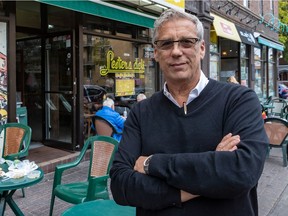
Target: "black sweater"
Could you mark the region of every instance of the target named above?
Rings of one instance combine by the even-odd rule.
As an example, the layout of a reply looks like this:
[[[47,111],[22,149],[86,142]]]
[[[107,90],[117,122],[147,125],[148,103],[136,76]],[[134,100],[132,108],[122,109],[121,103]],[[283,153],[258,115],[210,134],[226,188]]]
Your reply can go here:
[[[185,115],[183,108],[179,108],[160,92],[134,106],[125,123],[123,136],[110,173],[111,177],[111,189],[116,202],[123,205],[137,206],[137,215],[154,216],[243,216],[258,216],[257,196],[256,187],[263,169],[268,141],[263,125],[260,103],[254,91],[243,86],[218,82],[210,79],[208,84],[197,98],[187,105],[187,114]],[[236,151],[232,152],[215,151],[217,145],[225,135],[229,133],[240,135],[241,141]],[[141,155],[146,156],[153,154],[149,167],[149,175],[144,175],[133,170],[136,159]],[[180,189],[201,196],[181,204],[180,196]]]

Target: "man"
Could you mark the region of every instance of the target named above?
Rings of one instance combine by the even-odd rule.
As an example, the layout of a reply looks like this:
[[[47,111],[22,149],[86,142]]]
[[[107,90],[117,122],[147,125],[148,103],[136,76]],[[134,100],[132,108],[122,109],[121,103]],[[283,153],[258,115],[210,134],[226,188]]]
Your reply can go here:
[[[114,110],[114,102],[111,98],[107,97],[103,102],[103,106],[102,109],[98,110],[95,115],[103,118],[110,122],[116,130],[117,131],[121,133],[124,127],[124,124],[125,120],[119,113]],[[121,134],[113,134],[113,138],[114,138],[119,141],[121,140]]]
[[[136,206],[138,216],[253,216],[258,215],[257,196],[256,188],[263,169],[268,144],[268,140],[264,130],[259,101],[254,91],[240,85],[232,85],[206,78],[200,66],[205,53],[205,43],[203,39],[203,26],[196,16],[176,11],[168,9],[155,22],[153,40],[155,46],[154,55],[165,77],[166,82],[163,91],[156,93],[149,98],[135,105],[131,111],[125,123],[125,129],[110,172],[111,176],[111,189],[115,200],[118,204]]]

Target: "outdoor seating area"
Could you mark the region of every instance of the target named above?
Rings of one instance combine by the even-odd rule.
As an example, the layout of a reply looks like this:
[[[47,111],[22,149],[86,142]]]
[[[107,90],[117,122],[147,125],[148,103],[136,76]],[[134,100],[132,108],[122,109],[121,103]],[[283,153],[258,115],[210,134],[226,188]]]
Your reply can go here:
[[[262,108],[262,112],[265,112],[267,117],[275,117],[286,118],[286,117],[288,113],[288,107],[286,107],[288,103],[288,100],[276,97],[272,98],[274,97],[271,96],[266,99],[259,99]]]
[[[286,167],[287,165],[287,145],[288,139],[287,141],[288,129],[288,100],[286,99],[275,97],[270,96],[266,99],[259,99],[262,109],[262,116],[264,120],[264,126],[268,137],[270,142],[267,152],[267,158],[269,155],[271,148],[282,148],[283,166]]]
[[[105,136],[96,135],[88,137],[85,142],[84,146],[75,159],[70,162],[63,163],[55,167],[53,183],[51,190],[50,209],[49,214],[52,215],[56,196],[58,198],[56,202],[62,200],[68,203],[75,204],[96,200],[110,200],[111,196],[108,189],[109,172],[114,156],[114,154],[118,147],[118,141],[110,137],[111,132]],[[1,136],[0,137],[0,152],[3,153],[1,158],[0,165],[0,215],[6,215],[6,203],[15,215],[24,215],[21,208],[14,200],[16,190],[21,189],[22,199],[26,199],[24,188],[40,183],[44,177],[44,170],[33,161],[30,162],[27,158],[29,155],[29,149],[31,142],[32,129],[28,126],[20,123],[6,123],[0,127]],[[68,170],[77,166],[86,160],[89,153],[89,168],[86,172],[87,179],[79,181],[63,181],[62,176]],[[123,208],[115,203],[106,205],[112,210],[119,211],[123,211],[125,216],[127,212],[135,212],[134,208]],[[97,127],[101,132],[102,123]],[[106,124],[103,128],[106,129]]]
[[[79,204],[81,203],[99,199],[103,200],[108,200],[109,198],[108,186],[109,173],[113,158],[118,146],[118,141],[110,137],[106,136],[90,136],[85,142],[84,146],[76,160],[69,163],[56,166],[54,177],[49,215],[52,216],[53,212],[54,204],[56,197],[67,202],[75,204]],[[62,176],[63,172],[79,165],[88,149],[91,149],[90,154],[90,160],[89,169],[86,174],[87,178],[85,181],[77,182],[62,183]]]

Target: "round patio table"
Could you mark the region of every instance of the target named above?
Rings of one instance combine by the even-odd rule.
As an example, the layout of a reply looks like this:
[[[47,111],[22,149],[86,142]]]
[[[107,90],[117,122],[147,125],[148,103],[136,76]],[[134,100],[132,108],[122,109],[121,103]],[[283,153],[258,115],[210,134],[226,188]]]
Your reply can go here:
[[[4,216],[5,207],[7,202],[11,208],[15,214],[15,215],[20,216],[24,216],[23,212],[20,209],[17,204],[13,199],[12,197],[16,190],[19,189],[27,187],[36,184],[42,180],[44,176],[43,170],[40,168],[36,169],[40,171],[40,176],[36,178],[28,178],[26,175],[23,177],[15,179],[13,178],[8,178],[0,177],[0,215]],[[8,169],[8,167],[6,163],[5,164],[1,164],[0,166],[5,173]]]
[[[135,216],[136,214],[136,208],[134,207],[127,206],[123,206],[116,204],[114,200],[95,200],[93,201],[85,202],[80,204],[74,205],[76,206],[71,207],[64,212],[63,211],[62,216],[80,216],[78,215],[85,216],[116,216],[114,215],[121,216]]]

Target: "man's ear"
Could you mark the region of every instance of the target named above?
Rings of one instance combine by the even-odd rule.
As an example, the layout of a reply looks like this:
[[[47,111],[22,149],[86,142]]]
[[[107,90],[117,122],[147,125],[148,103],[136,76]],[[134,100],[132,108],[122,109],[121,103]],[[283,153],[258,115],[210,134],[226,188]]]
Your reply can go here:
[[[157,63],[158,61],[158,52],[157,48],[154,47],[154,58]]]
[[[205,46],[205,42],[206,41],[202,40],[200,46],[200,54],[201,60],[203,60],[205,55],[205,49],[206,51]]]

